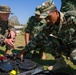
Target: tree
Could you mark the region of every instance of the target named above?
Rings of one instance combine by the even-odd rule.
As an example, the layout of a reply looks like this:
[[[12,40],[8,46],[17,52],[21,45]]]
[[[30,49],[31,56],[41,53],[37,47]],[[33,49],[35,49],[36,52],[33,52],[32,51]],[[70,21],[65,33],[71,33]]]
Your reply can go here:
[[[18,16],[13,16],[11,17],[10,18],[11,22],[12,20],[13,25],[20,25],[19,21],[17,17]]]

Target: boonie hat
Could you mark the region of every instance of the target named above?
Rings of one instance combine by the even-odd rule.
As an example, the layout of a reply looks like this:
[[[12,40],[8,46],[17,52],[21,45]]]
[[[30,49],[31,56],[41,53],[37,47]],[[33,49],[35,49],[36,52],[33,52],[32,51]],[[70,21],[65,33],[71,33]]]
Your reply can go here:
[[[36,10],[34,14],[40,15],[40,11],[37,10],[37,12]]]
[[[0,5],[0,13],[6,13],[13,14],[11,11],[9,6],[4,5]]]

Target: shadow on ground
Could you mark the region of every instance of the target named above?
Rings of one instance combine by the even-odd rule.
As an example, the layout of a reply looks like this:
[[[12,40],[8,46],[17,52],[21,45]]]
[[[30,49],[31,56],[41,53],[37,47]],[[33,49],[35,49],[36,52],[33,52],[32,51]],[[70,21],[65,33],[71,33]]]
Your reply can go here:
[[[4,54],[4,51],[0,49],[0,54]]]
[[[24,46],[19,46],[16,48],[24,48]]]

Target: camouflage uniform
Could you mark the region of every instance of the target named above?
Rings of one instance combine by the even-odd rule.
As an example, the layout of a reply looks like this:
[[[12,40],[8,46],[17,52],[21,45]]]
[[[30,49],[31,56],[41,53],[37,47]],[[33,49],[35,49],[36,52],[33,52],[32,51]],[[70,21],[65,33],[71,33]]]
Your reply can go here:
[[[4,40],[6,38],[10,38],[12,37],[8,37],[8,35],[10,31],[14,31],[16,34],[15,29],[12,24],[10,20],[6,21],[2,21],[0,17],[0,46],[4,46],[5,45]],[[0,14],[6,13],[9,14],[14,14],[10,11],[10,7],[5,5],[1,5],[0,8]],[[6,53],[8,51],[10,53],[8,50],[10,50],[10,49],[6,44]]]
[[[61,56],[61,52],[66,52],[64,53],[68,52],[67,53],[69,52],[70,55],[71,50],[74,49],[75,49],[75,44],[76,44],[75,42],[76,38],[75,37],[76,33],[75,35],[76,31],[76,25],[75,27],[76,23],[75,13],[74,11],[72,15],[71,12],[67,12],[63,14],[62,13],[62,17],[60,12],[60,15],[61,19],[60,17],[60,23],[56,24],[52,26],[48,25],[47,23],[46,27],[45,25],[42,31],[34,38],[31,40],[27,46],[25,46],[25,50],[27,51],[31,51],[31,50],[36,48],[38,44],[37,42],[41,43],[42,45],[46,46],[46,40],[47,40],[49,45],[51,46],[49,47],[53,49],[50,49],[52,54],[56,57],[57,57]],[[53,34],[53,36],[49,36],[49,37],[47,36],[51,34]]]
[[[44,46],[46,47],[47,45],[46,46],[47,41],[49,46],[50,45],[51,50],[50,48],[51,52],[51,53],[55,53],[53,55],[56,57],[60,55],[60,52],[58,55],[57,51],[54,50],[60,50],[58,49],[54,49],[60,46],[58,39],[57,40],[54,36],[58,37],[60,32],[60,29],[61,25],[53,25],[55,26],[46,25],[43,29],[36,37],[31,40],[27,46],[25,46],[25,50],[28,51],[33,49],[37,47],[36,46],[39,44],[36,42],[39,42]],[[51,34],[53,34],[53,36],[48,36]],[[60,39],[62,38],[60,37],[59,37]],[[57,52],[57,56],[56,54]],[[44,41],[44,39],[45,39],[45,40]]]
[[[68,17],[65,13],[63,18],[61,16],[60,24],[56,24],[52,26],[51,26],[47,24],[43,29],[36,37],[31,40],[27,46],[25,46],[25,50],[28,51],[33,50],[31,49],[35,49],[38,44],[37,42],[39,41],[42,45],[46,46],[46,41],[48,41],[48,45],[50,46],[50,51],[52,55],[56,58],[57,63],[52,66],[48,67],[49,70],[55,70],[59,69],[63,67],[66,67],[66,64],[63,58],[61,58],[61,54],[63,51],[66,55],[67,52],[67,56],[69,56],[71,52],[71,61],[74,63],[76,63],[76,50],[72,52],[72,49],[73,51],[76,47],[76,38],[75,37],[76,33],[75,35],[76,31],[76,21],[75,20],[76,18],[71,17],[73,18],[68,18]],[[50,36],[48,37],[49,34],[53,34],[53,36]],[[62,20],[63,19],[64,19],[63,23]]]
[[[60,11],[65,13],[65,11],[68,18],[73,18],[74,24],[76,21],[76,1],[74,0],[61,0],[62,3],[61,8],[60,10],[62,10]],[[71,53],[70,58],[73,63],[76,63],[76,50],[74,48],[73,51]],[[75,39],[76,35],[74,33],[73,35],[74,36],[69,38],[74,38],[72,42],[70,45],[71,48],[74,47],[75,47],[75,43],[76,44],[74,39]],[[69,31],[71,31],[71,35],[73,33],[72,32],[76,31],[72,29]],[[70,22],[70,21],[69,20],[69,22]],[[72,23],[72,25],[73,25],[73,24]],[[71,46],[72,46],[72,47],[71,47]]]
[[[36,35],[35,35],[34,31],[33,31],[33,35],[35,35],[34,37],[36,38],[32,38],[32,39],[26,47],[28,46],[28,48],[31,50],[33,49],[36,49],[38,45],[39,46],[40,45],[40,48],[41,48],[41,45],[44,49],[51,50],[51,53],[54,53],[53,55],[57,52],[54,53],[54,49],[52,49],[56,47],[57,44],[59,44],[59,42],[56,39],[50,36],[51,33],[50,33],[50,29],[49,29],[50,27],[49,25],[44,26],[43,31],[41,27],[41,30],[38,31],[38,33],[36,33]],[[37,26],[38,27],[38,25],[36,25],[34,26],[34,24],[30,24],[32,22],[33,23],[35,22],[35,19],[34,20],[32,19],[31,22],[28,22],[29,23],[28,26],[26,27],[27,29],[24,30],[27,30],[27,33],[30,32],[30,30],[33,30],[33,28],[32,28],[34,26],[34,27]],[[33,42],[35,42],[36,44],[33,45]],[[35,29],[35,32],[37,31],[37,29]],[[53,44],[52,42],[54,42],[54,45],[52,45]],[[57,42],[57,44],[55,44],[55,42]],[[42,7],[42,10],[44,7]],[[46,4],[48,6],[48,4]],[[33,39],[35,39],[34,41]],[[49,41],[49,39],[51,40]],[[30,26],[30,25],[32,25]],[[53,41],[51,42],[51,41]],[[34,21],[34,22],[33,21]],[[37,23],[37,22],[36,22]],[[28,27],[28,28],[27,27]],[[40,33],[39,32],[40,32]],[[39,34],[38,34],[39,33]],[[38,34],[38,35],[37,35]],[[36,36],[37,35],[37,36]],[[36,37],[35,36],[36,36]],[[51,39],[50,38],[51,38]],[[30,46],[31,45],[31,46]]]
[[[10,21],[4,22],[3,23],[0,19],[0,46],[3,46],[4,44],[3,39],[5,38],[9,38],[8,35],[11,30],[13,30],[15,33],[15,29],[12,25]]]
[[[35,16],[31,16],[33,17],[30,17],[26,25],[28,26],[25,28],[25,32],[28,33],[30,33],[30,39],[33,39],[42,29],[44,25],[45,27],[46,22],[45,19],[41,20],[42,21],[37,21],[35,18]]]
[[[42,30],[43,26],[47,25],[46,24],[46,23],[45,19],[43,19],[39,21],[37,21],[35,16],[31,16],[28,21],[26,25],[28,26],[25,28],[25,33],[29,33],[30,34],[29,39],[30,40],[31,40]],[[33,52],[33,53],[32,57],[36,51],[37,49],[39,52],[39,54],[42,59],[44,59],[45,55],[44,52],[44,48],[40,43],[36,48],[36,50],[31,52]],[[36,10],[35,13],[36,14],[38,15],[38,12]],[[40,15],[40,14],[39,13],[39,15]],[[39,42],[38,41],[38,43],[39,43]]]
[[[61,10],[60,8],[61,12],[72,11],[73,10],[74,11],[75,10],[76,12],[76,1],[74,0],[61,0]]]

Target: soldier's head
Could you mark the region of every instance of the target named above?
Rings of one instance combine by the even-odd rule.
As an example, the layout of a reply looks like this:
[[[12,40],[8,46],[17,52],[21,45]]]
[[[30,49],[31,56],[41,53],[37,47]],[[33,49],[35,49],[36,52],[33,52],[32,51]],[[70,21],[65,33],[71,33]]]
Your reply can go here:
[[[49,2],[51,1],[46,1],[48,2],[44,2],[41,6],[41,10],[40,10],[42,14],[40,15],[41,19],[42,17],[46,19],[46,22],[52,25],[56,23],[59,17],[59,13],[53,1]]]
[[[38,21],[40,18],[40,12],[38,6],[37,6],[34,13],[35,15],[35,17]]]
[[[40,11],[36,10],[35,12],[35,16],[36,18],[40,18]]]
[[[4,5],[0,5],[0,19],[3,21],[7,21],[9,17],[10,14],[13,14],[11,11],[9,6]]]

